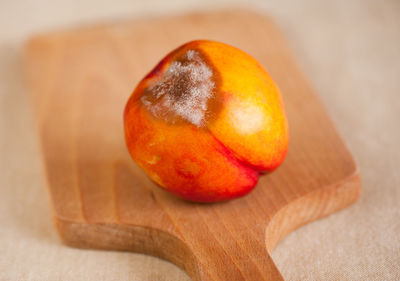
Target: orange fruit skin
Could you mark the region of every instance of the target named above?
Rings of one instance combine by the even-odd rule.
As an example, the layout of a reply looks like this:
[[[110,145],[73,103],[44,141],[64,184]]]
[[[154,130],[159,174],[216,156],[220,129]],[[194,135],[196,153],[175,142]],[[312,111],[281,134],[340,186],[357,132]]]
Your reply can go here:
[[[199,40],[187,43],[168,54],[138,85],[127,102],[124,113],[124,123],[126,143],[133,160],[142,168],[151,179],[164,189],[190,201],[203,202],[214,202],[232,199],[246,194],[254,188],[258,180],[260,173],[272,171],[282,163],[287,153],[289,140],[288,125],[283,102],[277,86],[263,67],[251,56],[234,47],[214,41]],[[208,90],[208,98],[203,107],[197,104],[193,111],[199,113],[196,118],[185,116],[187,107],[180,111],[163,111],[164,105],[157,90],[168,95],[172,102],[187,101],[186,95],[171,89],[173,82],[182,83],[183,92],[191,93],[189,88],[184,80],[176,70],[182,69],[191,75],[200,74],[199,79],[192,83],[200,95]],[[189,60],[189,50],[196,55],[195,62]],[[186,63],[190,68],[181,68]],[[175,112],[185,112],[182,116]]]

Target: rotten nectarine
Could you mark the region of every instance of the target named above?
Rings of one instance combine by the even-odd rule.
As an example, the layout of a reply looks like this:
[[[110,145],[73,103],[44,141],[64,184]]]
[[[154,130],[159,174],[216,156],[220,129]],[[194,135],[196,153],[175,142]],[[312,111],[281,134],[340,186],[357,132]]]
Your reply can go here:
[[[271,171],[282,163],[288,148],[288,127],[283,104],[278,88],[270,76],[256,60],[241,50],[219,42],[201,40],[187,43],[168,54],[138,85],[127,102],[124,114],[124,124],[127,147],[133,159],[147,174],[156,183],[168,191],[190,201],[211,202],[226,200],[247,194],[257,183],[260,172]]]

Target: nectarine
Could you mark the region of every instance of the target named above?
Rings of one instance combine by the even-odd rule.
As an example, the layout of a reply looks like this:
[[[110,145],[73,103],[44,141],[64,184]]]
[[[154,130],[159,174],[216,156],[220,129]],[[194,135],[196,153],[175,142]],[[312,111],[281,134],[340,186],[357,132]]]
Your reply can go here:
[[[288,127],[283,104],[278,88],[270,76],[256,60],[237,48],[218,42],[201,40],[187,43],[168,54],[138,85],[127,102],[124,114],[124,124],[127,147],[132,157],[153,181],[168,191],[190,201],[211,202],[226,200],[247,194],[257,183],[260,172],[271,171],[282,163],[288,148]]]

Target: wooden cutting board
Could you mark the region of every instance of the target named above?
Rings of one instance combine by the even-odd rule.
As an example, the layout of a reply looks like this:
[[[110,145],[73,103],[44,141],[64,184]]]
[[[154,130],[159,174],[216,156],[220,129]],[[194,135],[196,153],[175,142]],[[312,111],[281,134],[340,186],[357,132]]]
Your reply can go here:
[[[62,241],[70,246],[140,252],[163,258],[180,266],[196,281],[255,280],[283,280],[270,257],[269,253],[282,238],[297,227],[346,207],[357,199],[361,184],[358,170],[351,156],[314,93],[295,63],[279,31],[267,17],[247,11],[230,11],[121,22],[54,32],[34,37],[27,44],[25,50],[25,68],[29,87],[32,92],[47,179],[52,201],[54,220]],[[196,204],[182,201],[155,186],[131,160],[124,143],[122,114],[125,103],[139,80],[169,51],[181,44],[194,39],[208,39],[220,41],[236,46],[252,55],[264,65],[280,87],[285,101],[290,127],[291,141],[288,155],[283,165],[274,173],[262,176],[255,190],[245,197],[224,203],[212,204]]]

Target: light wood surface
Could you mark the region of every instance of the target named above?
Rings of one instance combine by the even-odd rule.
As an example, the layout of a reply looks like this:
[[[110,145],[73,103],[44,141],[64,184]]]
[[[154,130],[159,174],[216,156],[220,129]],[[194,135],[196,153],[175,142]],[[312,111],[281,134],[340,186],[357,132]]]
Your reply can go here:
[[[179,17],[135,21],[56,32],[35,37],[25,47],[25,68],[34,103],[47,178],[53,206],[55,223],[63,241],[71,246],[133,251],[150,254],[169,260],[181,267],[195,280],[283,280],[268,254],[281,238],[300,225],[343,208],[356,200],[360,189],[360,180],[357,167],[318,100],[291,57],[279,32],[269,20],[255,13],[232,11],[223,13],[195,14]],[[290,126],[291,142],[287,159],[276,172],[262,177],[255,191],[242,198],[221,204],[195,204],[182,201],[157,188],[130,159],[124,144],[122,114],[125,103],[136,84],[169,50],[192,39],[208,39],[220,41],[239,47],[259,60],[278,83],[285,101]]]

